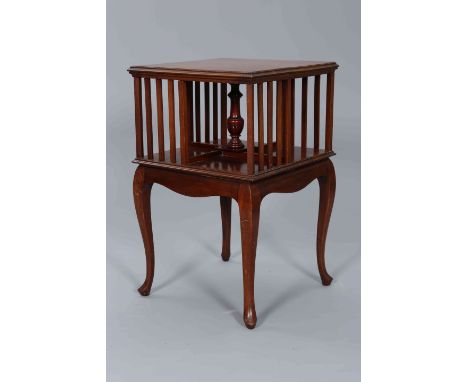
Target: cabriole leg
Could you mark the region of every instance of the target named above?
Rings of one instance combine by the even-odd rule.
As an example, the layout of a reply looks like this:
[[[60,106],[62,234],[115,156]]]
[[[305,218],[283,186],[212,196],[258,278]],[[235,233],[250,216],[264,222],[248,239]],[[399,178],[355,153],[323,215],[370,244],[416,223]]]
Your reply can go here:
[[[133,186],[133,191],[135,207],[136,212],[145,248],[146,260],[146,277],[144,282],[137,291],[143,296],[148,296],[150,293],[154,275],[154,248],[152,226],[150,200],[152,183],[145,182],[144,167],[139,166],[135,172]]]
[[[222,222],[222,234],[223,238],[222,247],[222,254],[221,254],[223,261],[228,261],[230,257],[230,249],[231,227],[231,213],[232,199],[228,197],[221,196],[220,199],[221,214]]]
[[[317,240],[316,244],[318,268],[323,285],[330,285],[332,278],[327,272],[325,264],[325,247],[328,228],[332,211],[334,201],[336,186],[335,170],[331,161],[329,161],[329,166],[326,175],[318,177],[320,192],[319,212],[317,228]]]
[[[241,230],[242,250],[243,279],[244,297],[244,322],[247,328],[252,329],[255,327],[257,320],[255,308],[254,293],[254,285],[255,265],[259,220],[261,198],[257,189],[247,184],[242,184],[239,189],[238,201],[239,205]]]

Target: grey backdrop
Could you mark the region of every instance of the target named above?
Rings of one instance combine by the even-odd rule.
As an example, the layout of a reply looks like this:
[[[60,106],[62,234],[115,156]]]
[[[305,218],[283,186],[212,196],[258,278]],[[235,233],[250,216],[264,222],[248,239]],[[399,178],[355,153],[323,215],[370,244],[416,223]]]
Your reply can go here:
[[[360,380],[360,2],[355,0],[291,1],[252,0],[224,1],[134,1],[114,0],[107,3],[107,251],[107,353],[109,381],[240,381],[356,381]],[[268,196],[262,204],[257,260],[256,282],[257,328],[250,332],[242,324],[242,281],[238,208],[233,202],[232,255],[230,263],[223,263],[220,258],[221,240],[219,198],[190,198],[181,196],[159,186],[153,188],[152,206],[156,256],[155,283],[150,297],[141,298],[135,290],[144,278],[144,251],[133,207],[132,186],[134,147],[133,91],[131,77],[125,70],[131,65],[211,58],[216,57],[335,60],[340,66],[336,74],[334,148],[338,155],[333,158],[337,174],[337,194],[327,242],[327,264],[334,281],[329,288],[321,287],[315,260],[315,236],[319,187],[315,182],[299,193]]]

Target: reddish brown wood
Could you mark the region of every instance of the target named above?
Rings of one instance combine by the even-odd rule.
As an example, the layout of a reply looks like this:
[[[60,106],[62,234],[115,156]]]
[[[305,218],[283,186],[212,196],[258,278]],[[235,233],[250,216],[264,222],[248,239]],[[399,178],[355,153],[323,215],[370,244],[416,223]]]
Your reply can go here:
[[[290,160],[293,161],[294,159],[294,155],[295,133],[295,79],[291,79],[290,81],[291,91],[291,123],[290,136],[291,134],[290,141],[290,146],[291,156]]]
[[[254,84],[248,84],[247,87],[247,168],[249,175],[254,173]]]
[[[292,157],[293,145],[291,141],[293,132],[292,123],[292,87],[290,81],[284,81],[283,85],[286,85],[285,92],[285,136],[285,162],[287,163],[292,161]]]
[[[218,86],[217,82],[212,84],[213,90],[213,141],[214,143],[218,143]]]
[[[150,294],[152,284],[154,275],[154,250],[150,201],[151,191],[153,183],[146,181],[145,182],[144,167],[139,166],[135,172],[133,186],[133,191],[135,208],[142,236],[146,255],[146,276],[144,281],[138,290],[141,295],[146,296]]]
[[[336,180],[334,168],[332,163],[330,160],[327,174],[318,178],[320,189],[319,214],[317,228],[317,242],[316,246],[317,250],[317,258],[319,271],[323,285],[330,285],[332,278],[327,272],[325,264],[325,247],[328,228],[333,206],[336,187]]]
[[[220,199],[221,212],[222,222],[222,235],[223,239],[222,244],[222,252],[221,256],[224,261],[228,261],[230,257],[230,249],[231,227],[231,218],[232,198],[223,196],[221,196]]]
[[[244,322],[247,328],[252,329],[256,326],[257,319],[255,307],[254,292],[255,263],[260,211],[260,207],[261,199],[259,190],[255,187],[252,187],[248,184],[241,184],[239,188],[238,202],[241,226],[242,254],[243,279],[244,295]],[[249,90],[246,91],[249,95]]]
[[[151,94],[151,83],[149,78],[144,78],[145,96],[145,102],[146,122],[147,144],[147,148],[148,158],[152,159],[154,158],[153,139],[152,113]]]
[[[332,208],[335,189],[335,174],[331,161],[327,159],[317,163],[313,163],[285,172],[280,176],[270,176],[256,182],[241,182],[213,177],[199,176],[195,174],[175,172],[167,169],[139,166],[135,175],[134,191],[135,195],[135,204],[145,244],[147,263],[147,276],[140,290],[141,294],[146,295],[150,292],[154,271],[154,252],[151,231],[151,220],[149,200],[150,191],[149,186],[153,183],[158,183],[176,192],[189,196],[209,196],[220,195],[226,198],[234,198],[238,201],[241,226],[243,274],[244,286],[244,324],[249,328],[255,327],[256,321],[254,293],[255,258],[258,233],[258,229],[261,200],[267,195],[274,192],[288,193],[300,191],[316,178],[320,183],[320,199],[319,216],[317,230],[317,257],[323,284],[327,285],[331,282],[331,278],[326,271],[324,259],[326,235]],[[222,213],[227,218],[226,207],[227,201],[222,202]],[[226,256],[225,247],[228,241],[223,241],[223,252]],[[229,227],[223,225],[223,231],[227,232]],[[227,233],[223,237],[227,239]]]
[[[200,101],[200,82],[195,82],[195,129],[196,133],[195,134],[195,138],[196,142],[201,142],[201,122]]]
[[[298,192],[317,178],[320,188],[319,213],[317,227],[317,262],[323,285],[329,285],[332,280],[325,267],[325,243],[334,200],[336,181],[333,165],[329,158],[334,154],[331,148],[332,135],[326,133],[325,150],[307,148],[307,75],[315,75],[314,95],[320,94],[319,76],[327,74],[327,110],[326,127],[332,127],[333,115],[333,72],[337,64],[272,69],[271,73],[263,67],[259,73],[251,72],[246,76],[240,72],[225,73],[222,64],[218,72],[196,74],[195,68],[183,70],[185,74],[167,71],[168,79],[168,99],[170,148],[168,152],[161,151],[157,159],[143,153],[143,134],[141,80],[138,75],[146,71],[134,70],[135,118],[137,141],[137,158],[133,161],[139,164],[134,180],[134,193],[135,207],[145,247],[146,261],[146,278],[139,290],[142,295],[149,295],[154,275],[154,248],[152,230],[150,199],[151,187],[155,182],[181,194],[194,197],[220,196],[223,242],[221,256],[226,262],[230,256],[230,239],[232,198],[238,202],[241,227],[243,284],[244,288],[244,323],[249,328],[254,328],[257,322],[254,291],[255,263],[261,200],[270,193]],[[247,90],[247,149],[227,150],[227,84],[234,78],[244,78]],[[195,104],[195,121],[200,118],[200,94],[197,107],[197,83],[193,97],[193,77],[207,79],[203,82],[221,82],[220,98],[221,108],[218,115],[217,85],[213,84],[213,140],[217,140],[217,120],[221,118],[221,145],[216,142],[193,142],[197,137],[197,128],[194,133],[193,109]],[[233,79],[230,94],[231,98],[230,133],[239,139],[243,124],[240,108],[239,84]],[[301,121],[301,147],[294,147],[294,78],[302,78]],[[175,148],[175,117],[173,78],[178,80],[179,105],[180,149]],[[273,141],[273,87],[271,81],[277,81],[277,107],[276,142]],[[264,133],[263,87],[261,78],[271,79],[267,82],[266,143]],[[157,83],[158,133],[162,114],[162,92]],[[255,147],[255,98],[258,105],[258,147]],[[320,100],[318,95],[314,101],[314,136]],[[151,116],[151,94],[145,90],[145,102],[149,102],[146,118]],[[237,67],[253,65],[263,66],[261,61],[253,64],[248,60]],[[145,85],[150,82],[149,78],[161,71],[149,71]],[[200,123],[198,123],[198,135],[200,140]],[[159,84],[164,76],[159,76]],[[255,97],[255,84],[258,92]]]
[[[314,149],[317,150],[320,148],[320,75],[316,75],[318,76],[315,76],[314,87]]]
[[[193,97],[193,82],[191,81],[186,81],[187,87],[186,85],[187,91],[187,99],[188,121],[188,128],[187,126],[188,134],[188,142],[193,144],[194,140],[194,120],[193,116],[194,112]]]
[[[141,66],[134,66],[129,69],[131,75],[165,78],[192,80],[197,81],[231,83],[254,83],[289,79],[310,76],[320,73],[326,73],[334,71],[338,66],[335,62],[303,61],[269,60],[220,58],[215,59]]]
[[[156,79],[156,88],[157,108],[158,130],[158,145],[159,153],[158,153],[160,161],[165,161],[164,134],[164,128],[163,107],[162,84],[161,79]]]
[[[288,142],[286,137],[287,133],[286,126],[286,108],[287,96],[288,84],[288,80],[283,80],[282,83],[283,94],[282,99],[282,125],[283,137],[282,135],[283,143],[283,150],[282,154],[283,162],[286,163],[288,162],[286,158],[286,150],[287,142]]]
[[[276,101],[276,164],[281,166],[283,159],[283,81],[277,81],[277,85],[276,90],[277,88]]]
[[[221,145],[226,145],[227,143],[227,117],[228,119],[227,112],[227,86],[224,82],[221,85],[220,99],[221,98],[221,108],[220,112],[221,122]]]
[[[181,164],[186,164],[189,158],[188,152],[187,131],[187,119],[186,115],[187,115],[186,109],[187,105],[186,100],[186,86],[185,81],[178,81],[179,103],[179,125],[180,129],[179,133],[181,150],[180,148],[181,158]]]
[[[302,82],[301,111],[301,159],[304,159],[306,157],[307,147],[307,112],[308,90],[308,77],[302,78]]]
[[[142,105],[142,95],[141,82],[141,78],[134,77],[134,89],[135,111],[135,124],[136,146],[136,157],[141,159],[144,155],[143,140],[143,128]]]
[[[273,165],[273,88],[272,83],[270,80],[267,84],[267,132],[268,164],[268,168],[271,168]]]
[[[204,120],[205,124],[205,142],[208,143],[210,142],[210,98],[209,83],[205,81],[204,86],[204,100],[205,116]]]
[[[244,120],[241,116],[240,111],[240,98],[242,97],[242,93],[239,90],[239,85],[235,84],[231,84],[231,90],[228,95],[231,101],[230,115],[227,121],[227,128],[230,134],[231,138],[228,144],[222,148],[226,150],[237,151],[244,150],[244,144],[240,141],[240,136],[242,132],[244,124]]]
[[[325,143],[325,150],[330,151],[332,150],[333,123],[333,112],[334,90],[334,72],[327,74],[327,83],[326,106],[326,120]]]
[[[258,119],[258,161],[259,171],[263,170],[264,166],[264,117],[263,113],[264,109],[263,100],[263,83],[259,83],[257,86],[257,103],[258,113],[257,111]]]
[[[170,159],[172,163],[176,162],[176,146],[175,123],[175,116],[174,93],[174,80],[168,80],[168,93],[169,125],[170,149]]]

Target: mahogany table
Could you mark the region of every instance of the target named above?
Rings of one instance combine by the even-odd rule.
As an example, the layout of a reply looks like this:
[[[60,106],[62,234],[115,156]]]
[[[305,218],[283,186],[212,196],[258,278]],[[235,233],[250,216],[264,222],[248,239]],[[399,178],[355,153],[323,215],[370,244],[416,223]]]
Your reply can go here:
[[[339,66],[333,62],[233,59],[212,59],[208,60],[155,65],[133,66],[128,70],[134,79],[136,142],[136,158],[133,162],[139,165],[135,172],[133,187],[135,206],[146,252],[146,279],[138,290],[143,297],[149,295],[154,277],[154,250],[150,204],[150,195],[153,183],[157,183],[181,194],[194,197],[220,196],[223,240],[221,258],[228,262],[230,254],[231,204],[233,199],[238,202],[240,214],[244,299],[244,321],[247,328],[254,328],[257,321],[254,298],[254,272],[261,200],[270,193],[277,192],[282,193],[299,191],[315,179],[319,181],[320,195],[316,245],[318,267],[323,285],[329,285],[332,280],[325,267],[325,242],[335,194],[335,172],[330,157],[334,155],[332,148],[334,73]],[[313,119],[313,147],[307,146],[309,77],[313,77]],[[320,100],[322,79],[326,81],[324,145],[320,143]],[[240,104],[242,92],[246,93],[246,109],[247,134],[241,140],[244,124]],[[300,113],[295,110],[296,84],[300,91]],[[295,128],[300,129],[300,142],[295,143]],[[230,100],[230,115],[227,115],[228,96]],[[157,126],[155,137],[152,130],[155,121]]]

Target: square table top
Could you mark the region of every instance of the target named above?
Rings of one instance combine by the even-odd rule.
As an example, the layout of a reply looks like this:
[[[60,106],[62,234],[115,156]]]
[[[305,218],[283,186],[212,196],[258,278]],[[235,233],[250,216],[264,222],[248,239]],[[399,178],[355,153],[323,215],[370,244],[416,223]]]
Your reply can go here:
[[[128,71],[135,76],[143,77],[147,76],[171,79],[205,81],[220,82],[243,83],[252,83],[271,80],[275,80],[308,76],[327,73],[334,71],[339,66],[334,62],[329,61],[281,60],[253,59],[225,58],[211,59],[151,65],[142,65],[130,67]]]

